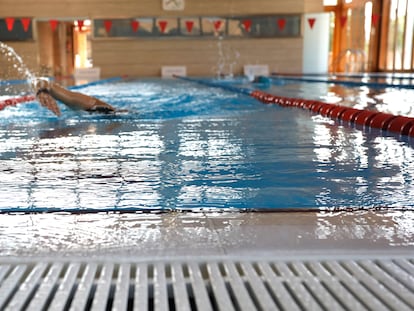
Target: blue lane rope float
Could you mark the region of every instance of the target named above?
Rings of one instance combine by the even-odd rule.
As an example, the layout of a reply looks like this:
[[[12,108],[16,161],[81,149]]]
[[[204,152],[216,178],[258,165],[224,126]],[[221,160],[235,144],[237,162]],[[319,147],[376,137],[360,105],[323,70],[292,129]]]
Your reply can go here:
[[[374,111],[352,108],[334,104],[327,103],[315,100],[309,100],[296,98],[282,97],[259,90],[232,86],[218,82],[186,77],[176,76],[176,78],[197,83],[211,87],[215,87],[250,96],[266,104],[276,104],[285,107],[295,107],[305,109],[323,116],[351,123],[370,128],[376,128],[381,130],[388,131],[414,137],[414,118],[390,114]]]
[[[325,79],[308,78],[302,77],[278,76],[273,76],[268,78],[277,81],[303,82],[310,83],[320,83],[337,84],[347,86],[361,87],[380,88],[393,88],[410,89],[414,89],[414,84],[401,84],[385,83],[373,82],[351,81],[347,80]]]

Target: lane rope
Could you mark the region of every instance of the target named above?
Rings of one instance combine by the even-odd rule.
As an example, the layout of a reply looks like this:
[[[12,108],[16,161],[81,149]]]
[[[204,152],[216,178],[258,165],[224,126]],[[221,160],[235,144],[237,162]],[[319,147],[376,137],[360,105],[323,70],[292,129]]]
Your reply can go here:
[[[187,77],[174,76],[179,79],[189,81],[212,87],[216,87],[250,96],[260,101],[265,104],[276,104],[283,107],[292,107],[301,108],[331,119],[344,121],[350,123],[369,128],[374,128],[414,137],[414,118],[375,111],[371,111],[322,102],[317,100],[309,100],[297,98],[284,97],[268,93],[260,90],[231,86],[217,82]]]
[[[2,110],[10,106],[15,106],[18,104],[33,101],[36,99],[34,95],[28,95],[24,96],[12,98],[9,98],[5,100],[0,101],[0,110]]]

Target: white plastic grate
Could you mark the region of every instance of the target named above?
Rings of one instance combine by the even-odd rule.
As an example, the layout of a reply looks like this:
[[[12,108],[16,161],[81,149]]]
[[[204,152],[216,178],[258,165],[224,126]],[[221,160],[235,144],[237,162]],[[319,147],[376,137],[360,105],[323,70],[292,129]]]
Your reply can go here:
[[[175,310],[179,311],[196,310],[330,310],[414,310],[414,258],[396,259],[357,260],[259,261],[247,261],[215,260],[204,262],[191,261],[142,263],[90,262],[37,262],[16,264],[10,263],[0,264],[0,310]]]

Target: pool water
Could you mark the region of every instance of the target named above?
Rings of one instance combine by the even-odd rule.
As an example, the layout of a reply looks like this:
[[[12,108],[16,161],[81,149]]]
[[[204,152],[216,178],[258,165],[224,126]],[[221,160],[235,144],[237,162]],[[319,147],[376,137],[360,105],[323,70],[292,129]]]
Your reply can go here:
[[[191,210],[218,210],[343,209],[393,208],[414,209],[414,148],[410,138],[368,129],[362,129],[315,115],[308,111],[262,104],[246,95],[178,80],[146,79],[94,85],[78,90],[99,98],[129,112],[112,115],[99,115],[71,111],[62,106],[62,117],[58,118],[34,102],[6,108],[0,112],[0,212],[57,211],[80,212],[92,211]],[[272,91],[285,92],[284,96],[291,96],[295,91],[299,97],[340,98],[340,94],[317,87],[284,85],[271,87]],[[395,109],[382,100],[380,105],[375,96],[387,96],[384,92],[353,103],[381,109]],[[359,89],[354,98],[366,96]],[[409,90],[398,93],[410,97]]]

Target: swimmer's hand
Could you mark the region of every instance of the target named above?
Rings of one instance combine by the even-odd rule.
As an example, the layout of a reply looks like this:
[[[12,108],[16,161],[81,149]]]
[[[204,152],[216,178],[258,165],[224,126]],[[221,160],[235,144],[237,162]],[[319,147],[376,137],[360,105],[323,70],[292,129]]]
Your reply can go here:
[[[36,97],[41,105],[46,108],[53,112],[56,116],[60,116],[61,114],[60,110],[54,98],[50,95],[48,82],[44,80],[38,80],[35,84],[34,82],[34,87],[36,91]]]
[[[110,105],[100,101],[97,101],[99,102],[91,107],[91,108],[85,110],[87,111],[91,113],[97,112],[95,113],[111,114],[115,113],[116,109]]]

